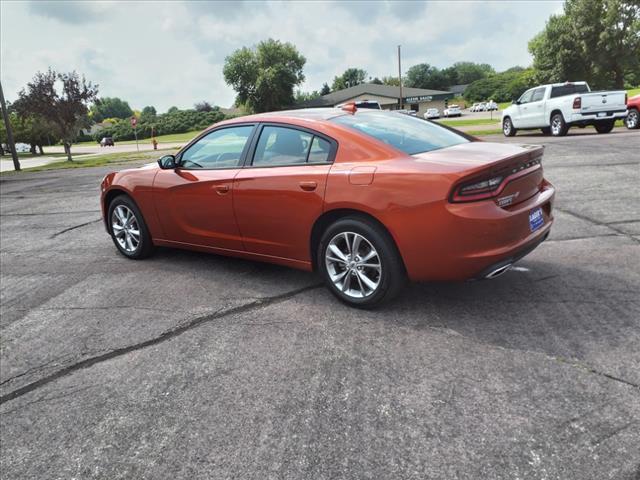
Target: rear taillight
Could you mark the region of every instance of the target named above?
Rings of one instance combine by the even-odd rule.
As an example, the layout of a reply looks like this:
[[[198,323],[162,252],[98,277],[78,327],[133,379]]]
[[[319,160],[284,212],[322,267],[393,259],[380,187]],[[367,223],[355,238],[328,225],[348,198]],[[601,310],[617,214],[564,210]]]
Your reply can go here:
[[[503,178],[501,175],[486,179],[462,184],[456,189],[453,198],[454,201],[460,201],[475,200],[485,198],[490,198],[501,185]]]
[[[524,175],[528,174],[536,168],[539,168],[541,163],[541,156],[499,173],[495,173],[490,176],[485,177],[481,177],[461,183],[454,188],[449,200],[454,203],[475,201],[487,199],[497,196],[505,187],[509,182]]]
[[[573,102],[573,109],[580,109],[581,107],[581,97],[576,97]]]

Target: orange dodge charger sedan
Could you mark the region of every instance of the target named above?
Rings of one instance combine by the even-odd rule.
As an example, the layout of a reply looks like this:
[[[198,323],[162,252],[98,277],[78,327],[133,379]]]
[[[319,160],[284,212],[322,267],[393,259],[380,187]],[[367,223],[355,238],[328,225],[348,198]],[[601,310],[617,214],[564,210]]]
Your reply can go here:
[[[101,184],[101,201],[105,226],[120,253],[131,259],[148,257],[156,246],[183,248],[270,262],[320,273],[333,295],[353,306],[372,307],[397,295],[406,281],[450,281],[496,277],[542,242],[550,232],[555,188],[542,176],[542,147],[485,142],[428,121],[399,113],[360,109],[351,104],[339,109],[313,109],[251,115],[214,124],[174,155],[163,156],[157,163],[106,175]]]

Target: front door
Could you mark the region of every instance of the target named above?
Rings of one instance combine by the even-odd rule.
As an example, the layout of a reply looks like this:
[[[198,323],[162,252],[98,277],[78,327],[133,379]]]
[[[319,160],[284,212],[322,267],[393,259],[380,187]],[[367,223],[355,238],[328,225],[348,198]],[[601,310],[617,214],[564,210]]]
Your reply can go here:
[[[326,181],[337,147],[336,142],[311,131],[278,125],[263,125],[252,158],[247,160],[246,166],[234,179],[234,201],[236,216],[246,250],[253,253],[310,262],[309,242],[313,223],[322,213]]]
[[[237,125],[217,129],[205,135],[186,149],[178,158],[179,166],[174,170],[160,170],[154,179],[154,195],[157,210],[166,240],[193,245],[235,250],[243,250],[241,235],[233,211],[233,180],[240,170],[255,125]]]

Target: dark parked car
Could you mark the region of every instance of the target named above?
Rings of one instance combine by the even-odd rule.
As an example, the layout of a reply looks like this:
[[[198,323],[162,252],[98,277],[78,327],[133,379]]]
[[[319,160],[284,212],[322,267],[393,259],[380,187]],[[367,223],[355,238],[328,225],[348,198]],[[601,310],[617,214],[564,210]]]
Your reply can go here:
[[[113,146],[115,145],[114,141],[112,137],[103,137],[101,141],[100,140],[100,145],[101,147],[108,146]]]

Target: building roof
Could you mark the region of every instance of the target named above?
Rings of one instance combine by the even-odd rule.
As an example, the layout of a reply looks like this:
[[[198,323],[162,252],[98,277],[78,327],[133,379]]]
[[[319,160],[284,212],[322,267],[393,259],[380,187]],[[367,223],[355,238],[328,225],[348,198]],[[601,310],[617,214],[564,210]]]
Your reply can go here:
[[[464,93],[464,92],[469,85],[470,84],[459,84],[461,85],[457,85],[451,86],[448,91],[457,95]]]
[[[400,88],[396,86],[367,83],[363,83],[358,85],[330,93],[326,95],[301,103],[300,107],[312,107],[333,106],[355,97],[366,94],[391,98],[396,99],[400,97]],[[452,92],[407,87],[403,87],[402,91],[403,97],[413,97],[443,95],[449,94]]]

